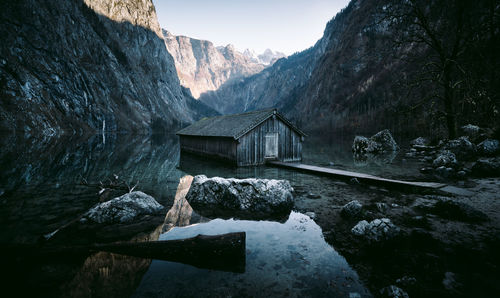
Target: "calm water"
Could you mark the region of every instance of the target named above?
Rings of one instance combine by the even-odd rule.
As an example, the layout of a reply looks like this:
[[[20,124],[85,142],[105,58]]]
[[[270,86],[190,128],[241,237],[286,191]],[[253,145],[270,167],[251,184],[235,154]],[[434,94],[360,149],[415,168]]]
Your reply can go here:
[[[220,271],[200,269],[185,264],[153,260],[133,297],[195,296],[210,297],[260,297],[264,296],[275,297],[323,297],[334,296],[349,297],[349,293],[357,293],[365,297],[370,293],[361,285],[356,274],[342,257],[324,240],[321,228],[309,217],[300,213],[292,212],[285,223],[266,221],[230,220],[215,219],[207,223],[175,228],[160,236],[160,240],[182,239],[200,234],[213,235],[232,232],[245,231],[247,236],[246,272],[239,274]]]
[[[180,178],[187,174],[241,178],[250,177],[288,179],[296,191],[314,193],[324,196],[337,196],[339,188],[346,188],[345,183],[330,179],[272,167],[258,167],[238,168],[191,156],[181,156],[176,135],[170,135],[149,137],[118,135],[96,136],[83,139],[65,138],[47,138],[43,139],[7,136],[0,138],[0,242],[21,243],[34,243],[43,235],[49,233],[76,218],[98,202],[98,184],[116,175],[131,185],[138,184],[137,189],[150,194],[166,207],[170,207]],[[355,289],[359,285],[355,276],[343,259],[323,239],[314,222],[310,220],[303,226],[310,232],[289,230],[299,215],[295,214],[285,223],[240,221],[229,222],[218,220],[206,225],[182,230],[187,235],[199,229],[231,230],[231,226],[238,226],[249,232],[249,249],[247,271],[243,276],[230,278],[239,290],[260,281],[256,279],[265,271],[268,278],[274,277],[270,292],[290,286],[291,278],[303,270],[321,277],[317,288],[323,288],[325,282],[330,279],[338,286],[337,279],[342,278],[341,268],[347,268],[344,277],[352,278],[352,284]],[[413,176],[420,164],[403,161],[401,153],[382,160],[354,160],[350,150],[353,136],[323,141],[310,136],[304,144],[303,157],[305,163],[376,174],[386,177],[398,177]],[[197,279],[201,276],[212,281],[226,279],[225,274],[202,271],[194,271],[183,265],[162,263],[154,261],[140,285],[138,295],[151,285],[161,297],[165,292],[157,286],[161,279],[168,275],[153,273],[159,270],[170,272],[176,268],[182,271],[183,280]],[[319,251],[332,258],[332,266],[327,266],[318,272],[317,266],[326,259],[311,259],[311,251]],[[290,267],[277,268],[274,259],[278,250],[283,250],[283,257],[291,259],[280,261]],[[293,293],[315,293],[300,285],[312,282],[301,280]],[[308,238],[311,246],[303,246],[299,243],[284,244],[296,238]],[[133,276],[139,280],[148,267],[137,260],[143,268]],[[259,235],[256,230],[273,229],[271,234]],[[165,288],[175,288],[177,284],[169,283]],[[280,276],[287,276],[283,281]],[[281,240],[274,244],[276,238]],[[343,292],[349,292],[346,287]]]

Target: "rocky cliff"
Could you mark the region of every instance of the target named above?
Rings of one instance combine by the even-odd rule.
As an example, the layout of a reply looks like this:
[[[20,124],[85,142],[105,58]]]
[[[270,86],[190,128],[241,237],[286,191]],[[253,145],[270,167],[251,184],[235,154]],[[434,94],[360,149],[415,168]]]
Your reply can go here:
[[[176,36],[163,29],[166,47],[174,59],[178,76],[183,86],[190,89],[193,96],[197,98],[204,92],[218,89],[223,83],[228,82],[257,73],[264,69],[265,65],[244,55],[236,50],[231,44],[225,47],[215,47],[212,42],[204,40],[200,40],[184,36]]]
[[[426,64],[434,53],[425,45],[414,43],[397,44],[401,39],[409,34],[407,27],[395,26],[390,21],[391,7],[402,5],[400,1],[383,0],[375,1],[353,0],[327,24],[322,38],[311,48],[278,61],[260,73],[222,86],[216,91],[202,95],[200,99],[222,113],[232,113],[272,107],[277,107],[300,126],[307,130],[329,131],[345,129],[362,133],[372,133],[386,127],[392,131],[411,134],[422,133],[443,129],[443,109],[436,90],[440,86],[431,81],[425,76]],[[495,118],[495,111],[499,101],[495,87],[485,87],[498,85],[498,60],[493,53],[498,49],[498,31],[491,31],[487,22],[481,34],[469,34],[477,39],[471,39],[470,54],[464,54],[460,67],[471,64],[470,71],[464,81],[475,81],[478,85],[474,87],[464,85],[463,80],[455,80],[462,85],[456,89],[467,89],[460,99],[458,95],[462,90],[457,91],[457,114],[465,116],[459,120],[465,123],[471,121],[489,126]],[[433,6],[428,20],[435,26],[454,26],[453,17],[439,1],[417,1],[423,8]],[[475,8],[467,22],[478,23],[487,19],[487,15],[482,17]],[[484,3],[483,11],[494,15],[500,7]],[[473,74],[474,68],[480,69],[479,64],[486,71]],[[444,43],[448,42],[445,36],[440,36]],[[491,24],[498,24],[492,16]],[[475,96],[480,93],[489,95]]]
[[[24,0],[20,1],[1,2],[0,18],[0,130],[23,131],[27,134],[42,132],[49,135],[65,132],[78,133],[97,131],[150,131],[154,128],[164,130],[177,125],[195,120],[211,110],[196,102],[180,84],[175,71],[174,61],[166,50],[154,7],[151,0],[131,0],[99,1],[95,0],[47,1]]]

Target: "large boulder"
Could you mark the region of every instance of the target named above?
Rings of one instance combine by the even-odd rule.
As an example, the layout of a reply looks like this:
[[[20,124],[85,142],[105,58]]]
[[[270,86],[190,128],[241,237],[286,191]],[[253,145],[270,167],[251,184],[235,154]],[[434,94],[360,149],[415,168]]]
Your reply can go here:
[[[400,233],[400,229],[392,223],[390,219],[386,218],[382,218],[380,219],[375,219],[369,223],[365,220],[359,222],[353,227],[351,231],[354,235],[362,237],[370,241],[379,242],[377,241],[387,240],[396,237]]]
[[[381,148],[379,144],[370,139],[363,136],[355,136],[353,143],[352,150],[354,152],[358,154],[362,154],[374,152],[379,152]]]
[[[356,136],[354,140],[352,148],[353,152],[358,154],[371,153],[379,153],[386,152],[397,151],[399,148],[397,144],[388,129],[386,129],[381,131],[369,138],[361,136]]]
[[[109,201],[98,204],[85,213],[82,218],[81,222],[91,221],[92,222],[101,224],[130,223],[140,218],[145,215],[155,215],[162,211],[165,208],[152,197],[140,191],[136,191],[134,192],[128,193]]]
[[[208,209],[213,210],[230,211],[236,214],[244,213],[252,217],[258,217],[268,214],[281,214],[290,212],[294,204],[293,195],[292,196],[293,189],[287,180],[247,179],[222,178],[218,177],[208,178],[204,175],[199,175],[194,177],[191,187],[186,196],[187,201],[196,209],[201,212]]]
[[[388,129],[385,129],[372,136],[371,139],[379,144],[382,151],[397,151],[399,148],[393,137]]]
[[[499,140],[491,139],[487,139],[477,145],[477,150],[479,155],[484,156],[491,156],[498,155],[500,152],[500,144]]]
[[[476,146],[472,143],[470,142],[468,137],[463,136],[456,139],[447,141],[444,145],[443,148],[444,150],[448,150],[455,154],[456,157],[460,160],[469,160],[474,158],[476,154]]]

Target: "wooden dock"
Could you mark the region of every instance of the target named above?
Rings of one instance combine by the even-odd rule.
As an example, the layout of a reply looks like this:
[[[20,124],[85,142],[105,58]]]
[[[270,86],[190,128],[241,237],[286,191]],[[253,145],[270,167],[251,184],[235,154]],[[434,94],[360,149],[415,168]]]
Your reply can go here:
[[[404,181],[384,178],[367,174],[322,167],[315,166],[298,163],[291,163],[276,161],[269,161],[268,164],[275,166],[286,168],[293,169],[320,175],[335,177],[335,178],[348,179],[356,178],[360,182],[391,187],[405,187],[435,190],[440,190],[448,186],[442,183],[428,182],[420,182]]]

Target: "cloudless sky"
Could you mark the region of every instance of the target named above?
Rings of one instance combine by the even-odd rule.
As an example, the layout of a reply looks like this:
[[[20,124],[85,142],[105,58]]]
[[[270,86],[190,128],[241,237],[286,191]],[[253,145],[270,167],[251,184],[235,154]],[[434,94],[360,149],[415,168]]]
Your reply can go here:
[[[250,48],[260,54],[267,48],[283,52],[288,55],[308,48],[314,45],[317,40],[321,38],[327,22],[348,4],[349,0],[210,0],[153,0],[161,27],[176,35],[184,35],[190,37],[212,41],[216,46],[232,44],[240,51]]]

